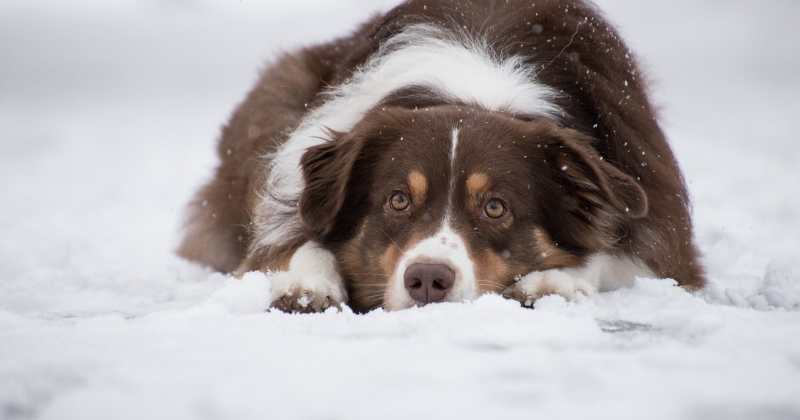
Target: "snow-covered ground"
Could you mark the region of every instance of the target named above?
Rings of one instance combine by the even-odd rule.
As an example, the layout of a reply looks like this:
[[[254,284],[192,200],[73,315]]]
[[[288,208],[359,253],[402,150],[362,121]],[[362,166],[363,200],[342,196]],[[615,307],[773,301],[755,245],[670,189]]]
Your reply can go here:
[[[532,311],[492,295],[471,303],[438,305],[394,313],[293,315],[263,312],[269,298],[268,279],[254,272],[239,282],[174,257],[183,205],[216,164],[213,149],[219,128],[255,79],[257,69],[277,51],[341,35],[372,13],[392,6],[393,0],[284,1],[136,0],[0,1],[0,419],[350,419],[467,418],[790,419],[800,419],[800,141],[795,126],[800,116],[800,3],[795,0],[603,0],[598,2],[641,58],[652,79],[653,96],[694,195],[696,233],[712,283],[706,290],[690,295],[664,281],[641,279],[634,287],[571,303],[548,296]]]

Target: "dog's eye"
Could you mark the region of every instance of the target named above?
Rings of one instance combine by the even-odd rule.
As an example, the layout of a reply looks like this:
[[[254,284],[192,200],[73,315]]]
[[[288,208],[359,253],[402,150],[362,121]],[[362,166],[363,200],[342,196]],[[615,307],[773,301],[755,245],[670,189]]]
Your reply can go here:
[[[484,208],[484,212],[486,216],[493,219],[497,219],[501,217],[505,214],[506,210],[504,205],[500,201],[496,200],[490,200]]]
[[[391,208],[396,211],[406,211],[409,207],[410,203],[408,198],[405,194],[401,193],[396,193],[391,197],[390,204]]]

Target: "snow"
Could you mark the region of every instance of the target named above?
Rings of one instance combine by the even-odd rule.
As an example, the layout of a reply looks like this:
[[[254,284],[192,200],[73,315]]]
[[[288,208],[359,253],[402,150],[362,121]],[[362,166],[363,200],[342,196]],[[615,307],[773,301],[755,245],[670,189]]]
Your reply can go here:
[[[174,257],[183,205],[215,166],[214,145],[220,126],[256,78],[256,70],[279,51],[341,35],[374,12],[392,6],[393,0],[360,0],[288,2],[133,1],[74,0],[68,4],[33,0],[0,3],[0,268],[0,419],[232,419],[501,418],[520,417],[667,419],[800,419],[800,158],[800,142],[794,128],[800,109],[800,42],[793,20],[800,15],[800,4],[792,0],[718,2],[714,0],[639,1],[603,0],[598,3],[644,62],[665,127],[684,170],[694,202],[696,233],[711,283],[707,289],[690,295],[665,280],[639,279],[634,286],[569,303],[556,296],[543,298],[532,311],[493,295],[473,302],[358,315],[348,311],[299,316],[263,311],[270,295],[268,277],[254,272],[237,281]]]

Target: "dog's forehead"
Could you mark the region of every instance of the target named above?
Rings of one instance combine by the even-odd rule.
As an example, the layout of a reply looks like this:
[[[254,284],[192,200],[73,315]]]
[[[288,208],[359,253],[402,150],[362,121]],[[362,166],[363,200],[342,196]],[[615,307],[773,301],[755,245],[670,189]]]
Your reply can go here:
[[[538,141],[538,137],[535,124],[530,122],[516,120],[504,114],[486,112],[475,115],[470,115],[459,124],[458,131],[458,141],[456,153],[458,163],[470,164],[481,163],[485,160],[507,159],[516,155],[525,144],[529,145]]]
[[[385,176],[412,186],[416,189],[437,194],[438,190],[448,188],[453,180],[458,180],[457,189],[467,188],[471,191],[485,190],[497,183],[500,179],[519,177],[534,157],[529,155],[530,144],[538,141],[534,123],[517,120],[504,114],[453,106],[412,111],[405,111],[401,118],[396,117],[390,122],[399,125],[390,129],[385,123],[380,131],[384,138],[388,134],[393,145],[384,158]]]
[[[411,111],[405,111],[399,116],[394,114],[390,120],[381,122],[377,129],[382,137],[390,136],[393,141],[395,152],[406,150],[417,156],[432,155],[439,158],[479,152],[487,157],[504,154],[503,146],[512,145],[520,141],[530,140],[536,136],[529,131],[536,127],[534,123],[517,120],[505,114],[485,111],[477,111],[472,108],[453,106],[434,108],[427,108]]]

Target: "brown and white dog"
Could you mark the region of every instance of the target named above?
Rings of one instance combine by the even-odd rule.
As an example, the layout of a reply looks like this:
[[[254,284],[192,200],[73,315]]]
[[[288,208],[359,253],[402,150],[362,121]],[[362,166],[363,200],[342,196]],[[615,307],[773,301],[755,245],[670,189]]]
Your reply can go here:
[[[258,82],[224,128],[218,150],[221,162],[213,179],[198,193],[192,204],[180,255],[225,272],[272,271],[272,306],[287,311],[319,311],[345,302],[358,312],[380,307],[395,310],[433,302],[470,300],[486,293],[500,293],[530,306],[540,296],[555,293],[568,298],[629,285],[636,276],[671,278],[687,289],[702,287],[704,280],[693,238],[686,186],[647,97],[643,79],[628,48],[592,4],[579,0],[411,0],[361,26],[352,36],[286,54],[263,72]]]

